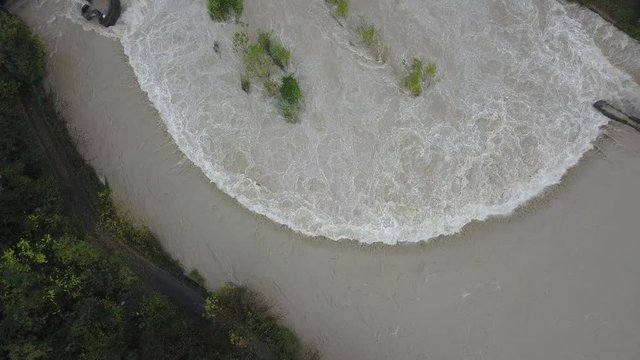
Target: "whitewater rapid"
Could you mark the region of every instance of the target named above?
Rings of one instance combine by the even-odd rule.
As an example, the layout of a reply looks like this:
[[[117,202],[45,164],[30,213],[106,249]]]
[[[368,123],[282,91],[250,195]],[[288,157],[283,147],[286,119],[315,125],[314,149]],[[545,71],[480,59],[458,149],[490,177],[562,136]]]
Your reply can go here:
[[[553,0],[519,1],[352,0],[352,19],[365,18],[378,26],[392,54],[385,66],[368,60],[354,43],[353,34],[333,19],[323,0],[246,1],[243,19],[254,30],[271,30],[292,52],[293,68],[300,81],[306,101],[299,125],[284,122],[275,105],[258,91],[246,95],[240,88],[241,58],[230,49],[236,25],[211,22],[203,0],[124,0],[124,12],[119,24],[106,30],[85,22],[77,14],[79,2],[69,1],[63,16],[120,41],[141,86],[159,112],[171,136],[182,151],[212,182],[247,208],[304,234],[372,243],[415,242],[458,232],[467,222],[509,213],[554,183],[590,149],[606,119],[592,109],[592,102],[604,98],[633,111],[640,109],[640,87],[623,69],[640,56],[640,46],[591,12]],[[399,60],[416,56],[436,62],[439,80],[419,98],[400,92],[396,73]],[[600,41],[629,55],[615,57],[616,67],[595,42]],[[212,44],[219,42],[222,53],[216,54]]]

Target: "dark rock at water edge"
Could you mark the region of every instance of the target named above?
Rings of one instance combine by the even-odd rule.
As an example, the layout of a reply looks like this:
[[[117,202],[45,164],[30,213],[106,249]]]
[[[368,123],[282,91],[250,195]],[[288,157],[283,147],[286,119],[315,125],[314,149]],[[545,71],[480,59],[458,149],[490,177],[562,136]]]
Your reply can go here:
[[[640,118],[634,116],[628,115],[617,109],[604,100],[600,100],[592,105],[600,112],[607,117],[611,119],[622,123],[630,126],[639,131],[640,131]]]
[[[101,1],[91,0],[84,0],[88,3],[82,6],[81,11],[82,16],[87,20],[90,21],[95,18],[98,18],[99,23],[104,26],[107,27],[115,25],[121,14],[121,5],[120,0],[105,0]]]

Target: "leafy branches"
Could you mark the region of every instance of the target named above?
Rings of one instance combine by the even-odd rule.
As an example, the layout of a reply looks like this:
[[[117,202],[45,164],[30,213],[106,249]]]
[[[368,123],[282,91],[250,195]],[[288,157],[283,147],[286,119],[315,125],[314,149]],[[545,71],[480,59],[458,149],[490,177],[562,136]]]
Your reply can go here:
[[[406,71],[406,73],[401,82],[402,87],[413,95],[418,97],[422,92],[423,88],[423,84],[431,85],[435,78],[437,69],[435,63],[429,62],[425,65],[424,65],[422,60],[418,58],[414,58],[411,64],[404,63]]]
[[[325,0],[325,1],[332,9],[334,16],[341,18],[345,18],[348,16],[349,8],[349,1],[347,0]]]
[[[290,64],[291,52],[279,41],[274,39],[271,32],[259,32],[256,41],[251,43],[245,26],[243,29],[235,33],[233,37],[234,50],[242,54],[244,72],[241,78],[241,87],[245,92],[249,92],[251,87],[251,81],[256,81],[262,84],[264,93],[268,97],[278,97],[278,106],[285,119],[290,122],[297,122],[302,103],[303,95],[298,82],[294,75],[287,72]],[[281,80],[277,81],[273,79],[277,73],[281,73]]]
[[[389,52],[389,48],[385,45],[382,37],[378,29],[372,24],[363,19],[357,28],[357,31],[359,35],[361,42],[364,46],[375,59],[377,61],[381,62],[385,62]]]
[[[234,17],[237,19],[241,16],[243,9],[243,0],[208,0],[208,8],[210,16],[213,20],[218,21],[227,21]]]

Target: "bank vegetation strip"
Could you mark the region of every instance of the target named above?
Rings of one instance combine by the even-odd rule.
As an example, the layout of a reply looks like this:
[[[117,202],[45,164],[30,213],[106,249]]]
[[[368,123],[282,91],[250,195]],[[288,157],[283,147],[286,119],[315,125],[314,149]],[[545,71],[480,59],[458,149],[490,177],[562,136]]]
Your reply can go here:
[[[113,206],[107,187],[99,182],[93,170],[77,151],[64,123],[40,84],[45,75],[45,48],[21,20],[0,11],[0,253],[0,358],[15,359],[68,358],[211,359],[300,359],[317,357],[314,351],[308,351],[294,334],[280,323],[260,296],[245,288],[230,284],[211,294],[184,275],[181,266],[167,254],[149,230],[131,225],[127,218]]]

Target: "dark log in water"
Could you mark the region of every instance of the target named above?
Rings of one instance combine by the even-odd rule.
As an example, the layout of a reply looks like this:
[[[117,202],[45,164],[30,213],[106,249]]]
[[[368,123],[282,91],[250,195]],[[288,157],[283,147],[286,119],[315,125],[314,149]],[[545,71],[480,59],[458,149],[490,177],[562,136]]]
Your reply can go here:
[[[615,108],[604,100],[600,100],[593,104],[594,107],[607,117],[611,119],[622,123],[630,126],[639,131],[640,131],[640,119],[634,116],[630,116]]]
[[[84,18],[89,21],[97,17],[100,24],[106,27],[115,25],[121,13],[121,7],[120,0],[112,0],[102,1],[98,4],[93,0],[87,0],[87,4],[83,5],[81,9],[81,13]]]

